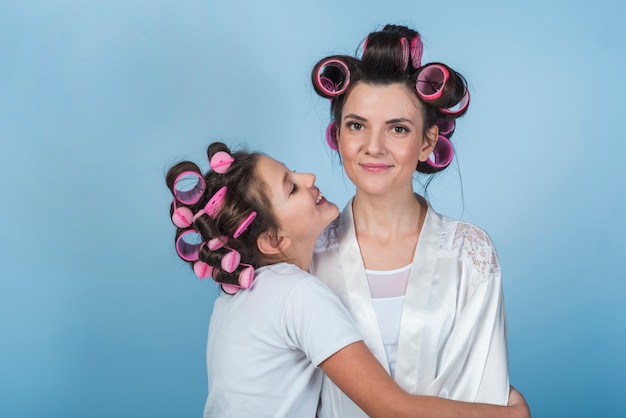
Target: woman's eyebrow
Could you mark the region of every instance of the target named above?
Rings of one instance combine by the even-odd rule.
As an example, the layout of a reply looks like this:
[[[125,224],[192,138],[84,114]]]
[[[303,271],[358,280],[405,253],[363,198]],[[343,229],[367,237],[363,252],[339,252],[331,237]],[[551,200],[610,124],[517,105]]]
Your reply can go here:
[[[414,125],[413,121],[411,119],[405,118],[396,118],[386,121],[386,124],[406,123],[411,123],[409,124]]]
[[[348,114],[343,117],[344,120],[348,118],[354,119],[365,122],[367,119],[361,116],[354,114]]]

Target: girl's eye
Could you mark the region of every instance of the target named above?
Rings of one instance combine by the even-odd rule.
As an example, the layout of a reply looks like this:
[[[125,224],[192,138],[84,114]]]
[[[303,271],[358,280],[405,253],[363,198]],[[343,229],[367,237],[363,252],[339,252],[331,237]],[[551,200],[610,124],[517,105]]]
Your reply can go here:
[[[298,188],[298,187],[294,182],[292,185],[292,190],[291,188],[290,195],[291,195],[297,192]]]

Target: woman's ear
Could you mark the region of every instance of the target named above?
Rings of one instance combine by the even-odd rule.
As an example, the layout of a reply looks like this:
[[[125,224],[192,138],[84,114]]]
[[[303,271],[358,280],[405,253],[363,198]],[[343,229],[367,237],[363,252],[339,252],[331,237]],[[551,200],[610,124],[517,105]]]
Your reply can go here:
[[[434,124],[434,125],[426,130],[423,140],[422,147],[419,157],[419,161],[423,162],[427,160],[434,149],[438,139],[439,133],[438,125]]]
[[[283,253],[291,244],[291,241],[288,237],[282,236],[275,237],[266,231],[257,237],[257,245],[261,253],[265,255],[274,255]]]

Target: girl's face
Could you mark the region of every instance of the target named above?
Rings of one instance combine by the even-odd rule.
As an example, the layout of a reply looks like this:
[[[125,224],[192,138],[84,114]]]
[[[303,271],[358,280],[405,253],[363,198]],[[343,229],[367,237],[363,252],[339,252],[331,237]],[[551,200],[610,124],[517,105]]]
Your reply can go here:
[[[290,170],[283,164],[270,157],[261,156],[257,164],[257,172],[266,185],[273,212],[279,224],[279,235],[286,236],[294,243],[314,243],[319,235],[328,224],[338,216],[339,212],[337,205],[326,200],[315,185],[315,178],[314,174],[297,173]]]
[[[360,83],[355,86],[346,99],[342,113],[342,119],[339,124],[338,146],[346,173],[360,192],[377,195],[396,192],[401,190],[412,191],[412,180],[418,161],[425,161],[433,149],[438,133],[437,126],[430,128],[424,133],[422,106],[415,94],[405,86],[399,83],[383,86]]]

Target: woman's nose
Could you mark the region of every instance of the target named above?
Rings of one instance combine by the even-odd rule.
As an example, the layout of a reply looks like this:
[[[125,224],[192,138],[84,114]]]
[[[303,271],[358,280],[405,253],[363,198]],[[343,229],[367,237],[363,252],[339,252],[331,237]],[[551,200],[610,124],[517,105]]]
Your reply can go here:
[[[373,132],[367,137],[367,141],[365,145],[366,151],[370,153],[379,153],[383,149],[384,145],[384,133]]]

